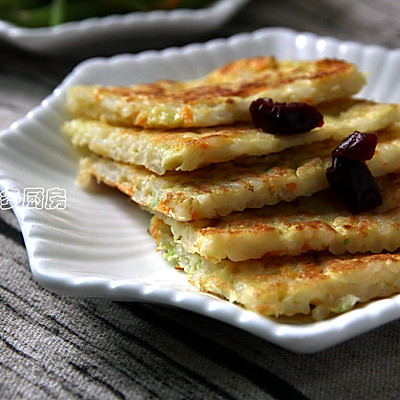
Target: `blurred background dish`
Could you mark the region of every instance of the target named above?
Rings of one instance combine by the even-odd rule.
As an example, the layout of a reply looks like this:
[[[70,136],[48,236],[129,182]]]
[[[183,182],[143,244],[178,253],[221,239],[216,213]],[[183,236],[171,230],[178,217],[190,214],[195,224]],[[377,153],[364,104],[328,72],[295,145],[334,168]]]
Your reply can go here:
[[[26,50],[44,54],[82,56],[106,55],[120,51],[137,51],[153,47],[158,48],[174,44],[179,44],[180,40],[187,41],[201,34],[210,32],[220,27],[250,0],[216,0],[211,2],[207,1],[205,7],[193,8],[159,9],[148,11],[139,11],[122,14],[112,14],[101,17],[91,17],[80,20],[61,23],[54,26],[27,27],[16,24],[17,20],[13,23],[0,17],[0,39]],[[29,23],[33,26],[43,24],[39,21]]]

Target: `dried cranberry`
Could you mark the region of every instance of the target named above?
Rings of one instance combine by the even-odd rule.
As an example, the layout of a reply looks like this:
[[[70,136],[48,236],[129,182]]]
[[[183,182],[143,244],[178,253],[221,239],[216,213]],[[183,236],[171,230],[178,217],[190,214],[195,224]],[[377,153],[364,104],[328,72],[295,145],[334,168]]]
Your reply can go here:
[[[359,160],[354,160],[339,156],[335,156],[331,167],[327,169],[326,174],[329,183],[331,187],[341,200],[345,202],[348,206],[350,211],[355,214],[372,209],[382,204],[382,199],[378,184],[365,163]]]
[[[375,133],[361,133],[356,131],[347,138],[332,152],[332,156],[340,156],[355,160],[359,160],[364,161],[369,160],[373,157],[378,141],[378,135]]]
[[[355,214],[372,209],[382,204],[382,199],[379,187],[376,181],[365,162],[373,157],[378,140],[378,135],[374,133],[364,134],[356,131],[332,151],[332,166],[327,169],[326,173],[327,179],[331,187],[341,200],[347,204],[351,212]]]
[[[290,135],[307,132],[316,127],[321,127],[324,123],[322,114],[314,107],[306,103],[297,102],[287,103],[274,102],[272,99],[260,98],[251,102],[250,109],[250,113],[255,127],[269,133]]]

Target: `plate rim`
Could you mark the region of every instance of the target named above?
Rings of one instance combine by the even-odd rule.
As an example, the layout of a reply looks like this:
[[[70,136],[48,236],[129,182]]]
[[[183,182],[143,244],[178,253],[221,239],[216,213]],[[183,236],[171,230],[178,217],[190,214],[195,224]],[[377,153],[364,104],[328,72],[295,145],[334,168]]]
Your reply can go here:
[[[193,292],[188,296],[187,292],[155,285],[150,286],[130,280],[95,279],[91,277],[74,281],[69,275],[60,280],[61,275],[51,276],[42,273],[35,262],[34,247],[30,238],[29,211],[18,206],[14,210],[22,230],[31,269],[34,279],[47,289],[61,293],[83,297],[81,291],[86,291],[90,294],[84,297],[101,297],[113,300],[140,300],[183,308],[229,324],[260,337],[288,350],[299,353],[312,353],[329,348],[400,317],[400,294],[384,299],[372,301],[356,309],[335,317],[336,326],[332,326],[332,319],[303,325],[283,324],[241,308],[224,300],[220,300],[211,295]],[[74,68],[48,97],[26,115],[15,122],[10,127],[0,131],[0,145],[9,136],[17,132],[32,119],[38,118],[52,105],[60,105],[66,89],[82,72],[95,65],[105,65],[121,62],[126,58],[133,59],[145,58],[149,56],[171,55],[177,52],[189,53],[194,50],[203,49],[224,43],[233,43],[267,35],[272,35],[290,37],[295,40],[300,37],[316,40],[326,40],[337,45],[359,46],[377,49],[386,53],[400,53],[400,49],[386,49],[382,46],[366,45],[350,41],[342,41],[334,38],[320,36],[307,32],[299,32],[285,28],[264,28],[251,33],[241,33],[225,39],[214,39],[204,43],[195,43],[180,47],[146,51],[134,55],[126,54],[109,57],[97,57],[82,62]],[[7,171],[0,165],[0,187],[7,190],[15,186],[15,181],[7,176]],[[328,341],[324,340],[323,335],[333,330],[337,334]],[[342,331],[344,326],[353,328],[353,330]],[[133,297],[126,296],[126,290],[130,291]]]

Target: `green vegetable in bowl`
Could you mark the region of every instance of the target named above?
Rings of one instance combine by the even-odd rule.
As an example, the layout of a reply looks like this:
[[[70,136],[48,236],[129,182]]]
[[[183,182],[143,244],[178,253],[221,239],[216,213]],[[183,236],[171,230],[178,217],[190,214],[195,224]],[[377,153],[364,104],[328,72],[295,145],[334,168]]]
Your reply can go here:
[[[64,22],[80,20],[91,17],[101,17],[112,14],[121,14],[138,11],[149,11],[157,9],[190,8],[200,8],[210,4],[213,0],[89,0],[83,1],[71,0],[0,0],[0,19],[2,19],[21,26],[32,28],[48,26],[55,26]]]

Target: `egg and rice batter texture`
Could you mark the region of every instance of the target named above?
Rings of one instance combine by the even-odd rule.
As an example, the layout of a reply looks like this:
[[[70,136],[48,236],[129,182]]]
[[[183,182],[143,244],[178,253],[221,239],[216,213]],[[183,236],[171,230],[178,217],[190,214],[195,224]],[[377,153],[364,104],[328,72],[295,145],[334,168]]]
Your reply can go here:
[[[317,321],[348,310],[360,303],[400,292],[400,234],[400,112],[399,105],[378,103],[353,97],[364,85],[365,77],[354,65],[341,60],[329,59],[313,61],[279,61],[270,55],[233,61],[211,72],[203,78],[184,82],[162,81],[125,87],[80,86],[69,88],[67,106],[73,118],[64,124],[65,133],[75,147],[83,150],[78,180],[84,187],[92,178],[118,189],[152,214],[150,232],[167,259],[187,274],[188,280],[200,290],[211,293],[266,316],[292,316],[305,313]],[[329,187],[325,171],[331,164],[331,150],[355,131],[377,132],[379,140],[374,157],[366,163],[379,184],[383,203],[373,210],[353,215]],[[252,126],[249,108],[251,102],[261,96],[277,101],[306,102],[316,107],[324,117],[324,125],[305,133],[286,136],[264,132]]]

